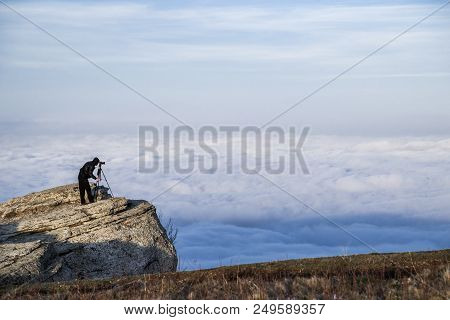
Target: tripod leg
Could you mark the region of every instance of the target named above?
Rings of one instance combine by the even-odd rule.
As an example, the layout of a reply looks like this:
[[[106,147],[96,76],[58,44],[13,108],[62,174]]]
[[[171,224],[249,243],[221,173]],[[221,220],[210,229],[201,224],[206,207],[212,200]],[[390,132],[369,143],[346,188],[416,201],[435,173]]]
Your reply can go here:
[[[111,193],[111,195],[114,199],[114,196],[111,188],[110,187],[109,183],[105,175],[103,170],[102,169],[103,176]]]

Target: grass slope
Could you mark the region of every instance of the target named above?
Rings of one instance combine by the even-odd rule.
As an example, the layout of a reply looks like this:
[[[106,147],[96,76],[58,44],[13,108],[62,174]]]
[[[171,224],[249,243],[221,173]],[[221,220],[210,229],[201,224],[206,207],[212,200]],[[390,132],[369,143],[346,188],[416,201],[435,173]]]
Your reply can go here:
[[[123,277],[105,280],[81,280],[72,282],[32,284],[0,289],[0,299],[448,299],[450,291],[450,268],[449,263],[450,249],[438,251],[386,254],[371,254],[324,258],[291,260],[224,267],[206,270]]]

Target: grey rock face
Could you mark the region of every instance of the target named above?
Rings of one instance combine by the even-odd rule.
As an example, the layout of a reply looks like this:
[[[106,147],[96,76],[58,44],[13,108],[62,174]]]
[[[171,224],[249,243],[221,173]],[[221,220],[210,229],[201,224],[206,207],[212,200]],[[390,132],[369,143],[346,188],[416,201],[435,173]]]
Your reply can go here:
[[[107,278],[115,276],[175,271],[177,266],[177,257],[175,248],[169,239],[157,216],[155,207],[146,201],[128,200],[124,198],[109,198],[83,206],[79,205],[78,185],[68,185],[30,194],[23,197],[15,198],[0,204],[0,285],[28,283],[42,281],[62,281],[78,279]]]

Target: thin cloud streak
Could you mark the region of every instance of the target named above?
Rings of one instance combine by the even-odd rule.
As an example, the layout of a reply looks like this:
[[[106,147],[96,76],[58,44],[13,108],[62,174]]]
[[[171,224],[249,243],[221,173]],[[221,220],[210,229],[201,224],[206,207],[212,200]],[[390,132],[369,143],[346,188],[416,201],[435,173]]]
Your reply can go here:
[[[423,5],[334,7],[326,6],[282,9],[241,6],[235,7],[216,7],[187,9],[157,9],[143,4],[102,4],[61,3],[39,4],[27,3],[14,5],[22,12],[38,23],[51,30],[68,42],[80,48],[89,47],[91,42],[102,43],[104,53],[98,50],[86,53],[99,62],[116,63],[151,63],[175,61],[304,61],[329,57],[341,58],[356,54],[346,46],[351,42],[353,50],[364,51],[389,37],[400,28],[406,26],[432,7]],[[33,35],[33,31],[10,17],[4,8],[0,12],[5,18],[4,32],[11,39],[24,39]],[[38,50],[51,50],[52,44],[44,43],[12,43],[9,47],[11,51],[9,56],[22,52],[32,52],[33,47]],[[444,28],[431,28],[427,27],[419,39],[427,39],[448,33]],[[10,57],[15,65],[32,65],[31,61],[23,61]],[[446,20],[438,15],[432,25],[445,24]],[[120,53],[116,55],[114,47],[118,42],[122,43]],[[34,65],[49,66],[45,62],[38,59]],[[353,27],[359,23],[364,23],[365,30]],[[260,37],[259,32],[270,32],[264,37]],[[73,63],[74,59],[67,58],[66,63]],[[411,50],[411,46],[407,46],[401,50]]]

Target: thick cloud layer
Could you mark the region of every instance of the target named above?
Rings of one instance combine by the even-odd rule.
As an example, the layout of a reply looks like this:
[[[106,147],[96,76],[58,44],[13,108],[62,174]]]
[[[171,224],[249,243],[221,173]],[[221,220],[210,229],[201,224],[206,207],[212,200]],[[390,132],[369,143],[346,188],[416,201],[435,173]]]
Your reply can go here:
[[[221,160],[216,174],[196,173],[182,182],[184,175],[159,172],[148,174],[138,173],[138,136],[128,135],[115,135],[87,136],[61,135],[13,136],[3,135],[0,139],[0,201],[30,192],[62,184],[75,182],[78,169],[85,162],[96,156],[106,161],[105,172],[115,194],[130,198],[151,200],[160,195],[154,202],[165,219],[172,218],[179,229],[179,235],[176,243],[181,259],[181,268],[205,268],[219,265],[311,256],[335,255],[373,251],[394,251],[435,249],[448,247],[450,243],[450,198],[448,194],[450,187],[450,139],[446,137],[404,138],[373,138],[313,136],[306,141],[304,153],[311,175],[285,173],[274,175],[261,173],[292,195],[287,194],[257,175],[245,175],[236,168],[235,174],[226,174]],[[370,246],[360,243],[341,229],[306,207],[292,196],[304,202]],[[275,154],[284,152],[283,148],[277,148]],[[219,152],[224,151],[219,140]],[[160,194],[172,186],[168,192]]]

